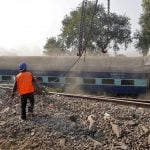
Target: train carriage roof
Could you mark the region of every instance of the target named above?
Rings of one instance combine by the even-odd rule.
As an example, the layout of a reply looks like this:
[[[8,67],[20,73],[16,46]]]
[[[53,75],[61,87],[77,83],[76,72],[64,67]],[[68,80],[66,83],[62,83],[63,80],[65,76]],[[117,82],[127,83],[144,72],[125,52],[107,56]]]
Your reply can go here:
[[[84,62],[84,58],[82,58],[72,67],[71,71],[76,71],[95,72],[130,72],[128,73],[136,72],[143,73],[150,72],[150,63],[149,58],[144,59],[143,57],[121,57],[123,56],[114,57],[104,56],[106,57],[98,56],[87,56]],[[0,69],[3,70],[17,70],[18,68],[18,64],[22,62],[26,62],[29,70],[51,71],[68,71],[77,59],[79,57],[67,56],[0,56]]]

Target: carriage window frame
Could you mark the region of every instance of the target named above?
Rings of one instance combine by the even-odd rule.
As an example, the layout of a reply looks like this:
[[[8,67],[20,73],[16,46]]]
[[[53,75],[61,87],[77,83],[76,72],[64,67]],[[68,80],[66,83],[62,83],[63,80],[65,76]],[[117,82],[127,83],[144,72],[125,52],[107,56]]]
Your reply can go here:
[[[66,77],[65,79],[65,83],[70,84],[76,84],[77,83],[77,79],[74,77]]]
[[[96,84],[96,79],[94,78],[83,78],[83,84]]]
[[[122,81],[121,79],[121,85],[129,86],[133,86],[135,84],[134,80],[123,79]]]
[[[51,83],[59,83],[60,81],[59,77],[50,77],[49,75],[48,80],[48,82]]]
[[[107,85],[114,85],[115,84],[115,80],[113,79],[102,79],[101,82],[102,84]]]
[[[10,75],[6,76],[8,75],[2,75],[1,78],[2,81],[12,81],[12,76],[8,76]]]

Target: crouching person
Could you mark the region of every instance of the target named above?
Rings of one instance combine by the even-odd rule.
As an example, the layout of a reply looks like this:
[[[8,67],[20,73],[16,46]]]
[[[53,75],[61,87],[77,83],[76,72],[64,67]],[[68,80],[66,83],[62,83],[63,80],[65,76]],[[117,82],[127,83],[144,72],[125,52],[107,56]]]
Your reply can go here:
[[[29,98],[30,104],[29,108],[28,106],[28,111],[30,115],[33,115],[34,103],[34,88],[33,84],[34,80],[32,73],[27,71],[27,67],[26,63],[23,63],[19,64],[19,69],[20,73],[16,75],[15,82],[13,87],[12,98],[14,98],[14,94],[16,90],[17,91],[21,98],[21,119],[25,120],[27,119],[26,116],[26,109],[27,101]]]

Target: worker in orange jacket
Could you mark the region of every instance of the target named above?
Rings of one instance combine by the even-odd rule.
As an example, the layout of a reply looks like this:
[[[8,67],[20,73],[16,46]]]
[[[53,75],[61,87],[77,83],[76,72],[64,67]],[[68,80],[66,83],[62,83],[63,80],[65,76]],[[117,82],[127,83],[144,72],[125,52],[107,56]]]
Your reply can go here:
[[[19,96],[20,94],[21,100],[21,119],[26,120],[26,109],[27,101],[29,98],[30,104],[30,106],[28,108],[28,112],[32,115],[33,115],[34,103],[34,88],[33,84],[34,80],[33,76],[31,72],[27,72],[27,67],[26,63],[23,63],[19,64],[19,67],[20,73],[16,75],[16,77],[15,82],[13,87],[12,98],[14,98],[14,95],[15,91],[18,91]]]

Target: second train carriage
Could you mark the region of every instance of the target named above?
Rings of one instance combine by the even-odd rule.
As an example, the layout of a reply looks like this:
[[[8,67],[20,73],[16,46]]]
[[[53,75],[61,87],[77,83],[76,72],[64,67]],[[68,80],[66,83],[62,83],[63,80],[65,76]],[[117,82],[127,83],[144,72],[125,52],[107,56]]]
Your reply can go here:
[[[18,57],[5,57],[0,57],[0,83],[6,83],[13,82],[15,75],[19,72],[17,67],[20,62],[26,62],[28,66],[28,70],[32,72],[42,84],[53,88],[66,87],[73,88],[79,90],[83,90],[84,92],[97,93],[107,93],[115,95],[133,95],[146,94],[149,88],[149,69],[150,69],[149,65],[145,65],[145,60],[141,57],[138,58],[134,57],[87,57],[85,63],[82,58],[75,66],[71,68],[72,64],[76,61],[77,57],[68,56],[54,57],[30,56],[22,57],[24,56]]]

